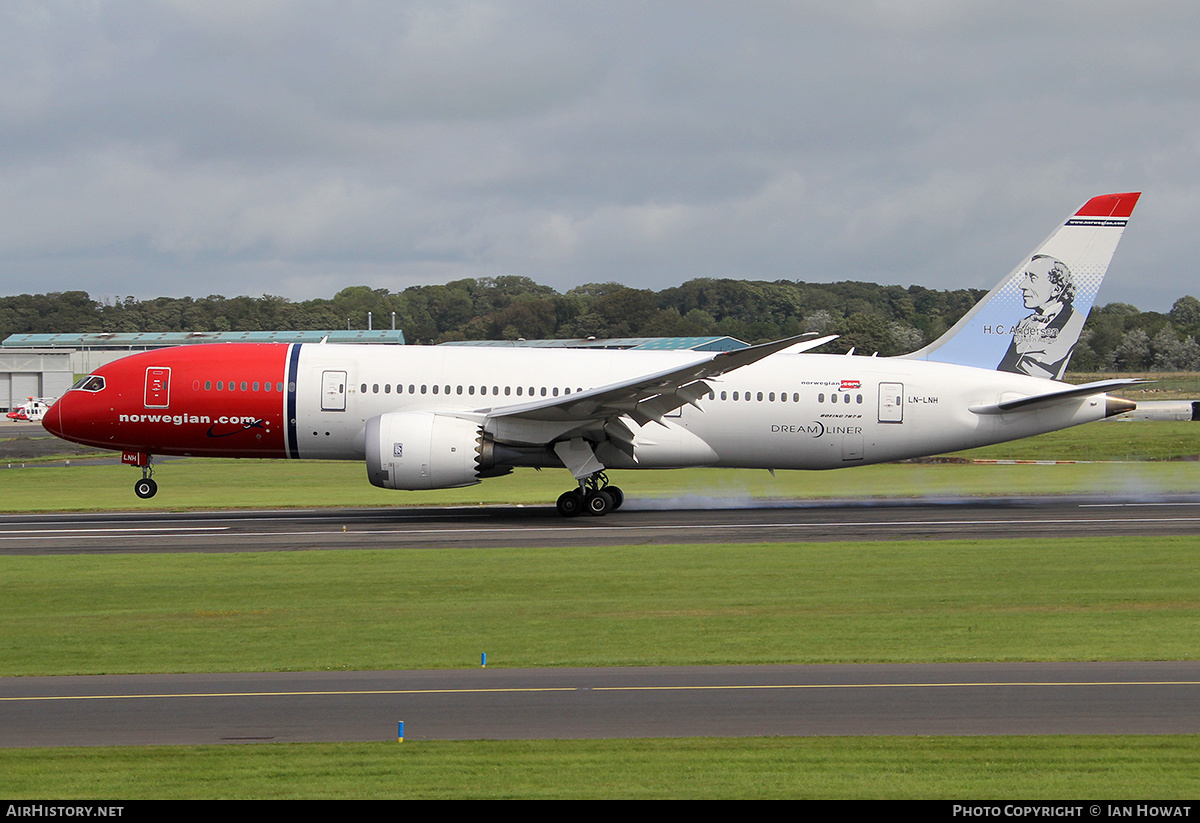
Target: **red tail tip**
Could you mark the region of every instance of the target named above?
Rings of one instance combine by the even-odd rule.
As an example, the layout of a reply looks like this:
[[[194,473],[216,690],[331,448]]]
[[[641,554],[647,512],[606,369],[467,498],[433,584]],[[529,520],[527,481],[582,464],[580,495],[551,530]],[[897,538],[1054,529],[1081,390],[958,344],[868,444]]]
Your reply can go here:
[[[1141,192],[1130,192],[1103,195],[1092,198],[1080,208],[1076,215],[1082,217],[1107,217],[1128,218],[1137,202]]]

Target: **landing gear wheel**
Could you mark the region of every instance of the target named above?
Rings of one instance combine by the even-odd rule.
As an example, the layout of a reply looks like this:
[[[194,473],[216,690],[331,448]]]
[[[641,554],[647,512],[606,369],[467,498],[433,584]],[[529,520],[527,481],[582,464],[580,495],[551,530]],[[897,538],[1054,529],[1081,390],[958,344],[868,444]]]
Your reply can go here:
[[[585,500],[585,506],[589,515],[596,516],[603,516],[615,508],[613,497],[609,493],[607,490],[600,490],[589,493]]]
[[[146,499],[153,497],[157,491],[157,484],[154,480],[147,478],[136,481],[134,489],[135,493],[139,498]]]
[[[559,514],[565,517],[573,517],[585,512],[591,516],[601,517],[620,507],[624,501],[624,494],[620,488],[609,485],[604,472],[599,471],[579,481],[579,487],[564,493],[557,500],[556,507]]]
[[[573,517],[578,515],[582,512],[584,504],[584,499],[581,493],[574,489],[562,494],[557,500],[556,507],[559,514],[565,517]]]

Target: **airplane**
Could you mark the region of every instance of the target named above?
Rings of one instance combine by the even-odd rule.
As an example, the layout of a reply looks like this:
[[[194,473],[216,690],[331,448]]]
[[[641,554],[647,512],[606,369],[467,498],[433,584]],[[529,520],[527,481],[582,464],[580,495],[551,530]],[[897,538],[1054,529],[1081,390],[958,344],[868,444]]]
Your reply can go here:
[[[896,357],[813,353],[833,336],[791,338],[721,353],[514,348],[254,343],[187,345],[126,356],[83,377],[46,412],[42,425],[58,438],[122,452],[122,461],[143,469],[134,491],[142,499],[156,494],[151,456],[162,455],[363,461],[369,483],[389,490],[420,490],[467,486],[526,467],[568,469],[575,482],[555,503],[559,514],[601,516],[621,507],[625,494],[607,479],[607,470],[724,467],[767,469],[833,469],[932,455],[1013,440],[1114,416],[1137,406],[1107,392],[1140,381],[1119,379],[1072,385],[1061,380],[1099,286],[1140,193],[1095,196],[1076,211],[944,335],[918,351]]]

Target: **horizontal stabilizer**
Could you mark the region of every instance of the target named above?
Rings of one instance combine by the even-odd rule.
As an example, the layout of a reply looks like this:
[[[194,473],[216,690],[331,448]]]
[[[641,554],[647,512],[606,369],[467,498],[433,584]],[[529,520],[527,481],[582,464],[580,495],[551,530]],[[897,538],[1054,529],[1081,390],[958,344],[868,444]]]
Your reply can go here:
[[[1089,383],[1076,386],[1068,386],[1063,389],[1015,399],[995,404],[970,406],[970,412],[981,415],[992,415],[1035,410],[1068,399],[1104,393],[1112,389],[1149,382],[1153,382],[1137,379],[1114,379]]]

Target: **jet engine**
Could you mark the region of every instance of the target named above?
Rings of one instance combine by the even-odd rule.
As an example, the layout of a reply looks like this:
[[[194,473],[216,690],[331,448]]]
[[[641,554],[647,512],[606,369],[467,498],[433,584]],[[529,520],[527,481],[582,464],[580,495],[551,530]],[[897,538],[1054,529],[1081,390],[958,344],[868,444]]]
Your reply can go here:
[[[494,471],[490,439],[483,433],[479,424],[473,421],[449,415],[425,412],[393,412],[373,417],[367,421],[365,432],[365,452],[369,481],[377,487],[400,490],[416,490],[459,487],[478,483],[480,478],[502,473]]]

